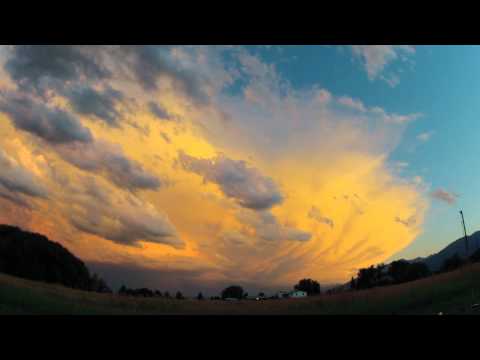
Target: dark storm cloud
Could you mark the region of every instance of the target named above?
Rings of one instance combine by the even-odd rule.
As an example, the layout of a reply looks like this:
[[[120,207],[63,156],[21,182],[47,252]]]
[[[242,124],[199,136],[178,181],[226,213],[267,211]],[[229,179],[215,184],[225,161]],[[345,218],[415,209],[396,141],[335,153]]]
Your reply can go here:
[[[160,180],[154,175],[149,173],[143,169],[142,165],[134,160],[129,159],[123,152],[122,148],[118,145],[99,140],[89,144],[75,143],[57,146],[56,150],[68,162],[83,170],[95,173],[102,173],[111,181],[118,186],[132,190],[141,189],[158,189],[162,184]]]
[[[170,79],[173,88],[198,104],[207,104],[210,100],[205,86],[210,83],[201,73],[185,66],[171,54],[172,46],[147,45],[97,46],[55,45],[19,45],[10,47],[4,68],[11,78],[22,91],[34,93],[41,96],[47,95],[50,90],[55,90],[59,93],[64,93],[70,86],[80,83],[102,81],[112,78],[111,69],[121,70],[116,75],[123,76],[122,70],[127,70],[135,79],[143,89],[150,92],[158,89],[158,79]]]
[[[118,264],[103,262],[87,262],[87,265],[90,270],[99,274],[113,289],[117,290],[123,285],[132,288],[139,288],[146,287],[152,289],[158,289],[163,293],[167,290],[173,297],[177,291],[181,291],[185,296],[194,297],[200,292],[205,296],[219,296],[224,288],[231,285],[231,281],[226,280],[218,281],[208,281],[202,280],[202,275],[206,274],[211,270],[202,268],[193,270],[171,269],[155,269],[143,267],[134,263],[122,263]],[[279,289],[276,287],[268,286],[263,286],[250,282],[242,281],[237,283],[241,286],[250,294],[255,295],[262,291],[272,295]]]
[[[249,167],[244,161],[240,161],[232,160],[222,155],[212,159],[200,159],[189,156],[182,152],[179,152],[179,161],[185,170],[196,173],[197,174],[203,176],[205,182],[211,182],[217,184],[225,195],[234,199],[242,206],[248,208],[256,210],[261,210],[268,209],[283,202],[283,196],[274,181],[270,178],[262,175],[257,169]]]
[[[102,65],[97,56],[95,51],[97,47],[87,47],[68,45],[18,45],[12,47],[5,65],[5,69],[13,81],[22,89],[26,91],[32,91],[38,94],[43,95],[51,86],[58,89],[64,87],[68,82],[75,81],[81,78],[88,78],[89,80],[106,78],[110,76],[110,72]]]
[[[91,270],[99,274],[113,289],[117,290],[123,285],[132,288],[140,288],[144,287],[161,290],[163,294],[167,290],[173,297],[178,290],[182,291],[186,295],[195,296],[199,291],[203,291],[205,296],[205,289],[197,279],[203,272],[202,270],[197,271],[191,270],[179,270],[153,269],[147,268],[131,263],[120,264],[96,262],[88,262],[87,265]]]
[[[135,246],[141,241],[164,244],[179,248],[184,248],[184,243],[179,237],[175,228],[166,215],[160,212],[149,203],[128,192],[114,190],[108,183],[98,181],[91,177],[80,178],[81,191],[70,191],[72,197],[71,201],[76,203],[76,207],[69,213],[70,221],[74,227],[83,232],[95,235],[110,240],[119,244]]]
[[[10,200],[23,207],[29,207],[27,202],[22,195],[37,198],[47,198],[47,191],[41,184],[40,180],[32,173],[17,163],[12,159],[0,148],[0,197]]]
[[[105,122],[111,126],[118,126],[118,122],[120,114],[116,108],[116,106],[124,97],[122,92],[109,87],[102,91],[98,91],[91,87],[85,86],[76,86],[66,92],[66,96],[69,100],[73,108],[77,113],[89,116],[93,116]]]
[[[179,64],[179,62],[172,59],[170,52],[172,46],[144,45],[133,45],[131,46],[121,46],[119,50],[128,56],[130,61],[129,65],[136,79],[143,88],[147,91],[154,91],[158,89],[157,80],[162,77],[167,77],[172,81],[175,88],[186,95],[195,102],[203,104],[208,103],[209,99],[203,85],[206,80],[201,78],[200,75],[188,69],[182,68]]]
[[[174,118],[171,114],[170,115],[166,109],[156,103],[151,101],[148,104],[149,109],[151,113],[155,115],[158,119],[163,120],[174,120]]]
[[[36,135],[49,142],[55,144],[69,143],[74,141],[83,142],[90,142],[94,139],[89,129],[83,126],[77,118],[71,114],[57,107],[50,107],[42,103],[35,101],[24,95],[8,93],[0,93],[0,111],[8,115],[16,128],[23,130]]]

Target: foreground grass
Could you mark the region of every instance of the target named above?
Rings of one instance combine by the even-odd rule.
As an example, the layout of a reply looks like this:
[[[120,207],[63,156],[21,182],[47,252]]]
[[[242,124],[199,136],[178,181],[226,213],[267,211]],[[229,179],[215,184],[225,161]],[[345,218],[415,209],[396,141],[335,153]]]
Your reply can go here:
[[[445,314],[478,314],[479,310],[472,309],[472,304],[480,302],[480,264],[475,264],[450,273],[443,274],[410,283],[368,290],[300,299],[259,301],[242,301],[238,302],[183,300],[156,298],[134,298],[108,294],[99,294],[70,289],[60,286],[31,281],[0,274],[0,314],[57,314],[80,315],[116,314],[129,315],[171,314],[360,314],[437,314],[441,311]]]

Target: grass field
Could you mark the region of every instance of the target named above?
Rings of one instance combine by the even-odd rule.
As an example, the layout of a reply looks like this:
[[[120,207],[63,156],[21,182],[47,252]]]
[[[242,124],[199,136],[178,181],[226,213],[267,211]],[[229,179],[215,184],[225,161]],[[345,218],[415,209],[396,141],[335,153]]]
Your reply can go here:
[[[473,303],[480,303],[480,264],[474,264],[456,271],[405,284],[355,292],[321,296],[299,299],[256,301],[240,301],[236,302],[163,299],[164,298],[133,298],[107,294],[100,294],[74,290],[59,286],[30,281],[0,274],[0,314],[41,314],[94,315],[105,314],[138,315],[161,314],[255,314],[409,314],[437,314],[442,311],[444,315],[453,314],[480,314],[480,310],[471,308]]]

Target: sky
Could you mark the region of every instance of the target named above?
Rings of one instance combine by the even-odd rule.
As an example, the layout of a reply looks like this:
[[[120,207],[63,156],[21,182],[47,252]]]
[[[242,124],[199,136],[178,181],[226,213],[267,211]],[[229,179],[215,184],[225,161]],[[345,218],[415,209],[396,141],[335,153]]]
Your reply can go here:
[[[0,46],[0,221],[47,235],[72,251],[114,286],[145,286],[193,294],[199,290],[218,292],[224,285],[239,284],[252,291],[290,288],[301,278],[313,278],[324,284],[347,282],[362,266],[433,254],[463,234],[458,210],[463,209],[468,232],[478,231],[479,193],[476,138],[480,108],[480,47],[468,46],[353,45],[349,46],[21,46]]]

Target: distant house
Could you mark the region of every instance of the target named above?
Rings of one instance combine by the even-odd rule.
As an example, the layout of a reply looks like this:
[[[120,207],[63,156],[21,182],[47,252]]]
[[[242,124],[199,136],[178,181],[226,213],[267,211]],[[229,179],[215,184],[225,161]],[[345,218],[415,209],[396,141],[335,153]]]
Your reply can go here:
[[[297,290],[289,293],[289,297],[292,298],[300,298],[307,297],[308,294],[304,291],[301,291]]]
[[[296,290],[294,291],[289,291],[291,292],[284,291],[280,291],[277,293],[277,297],[281,299],[286,298],[300,298],[307,297],[308,294],[304,291]]]

